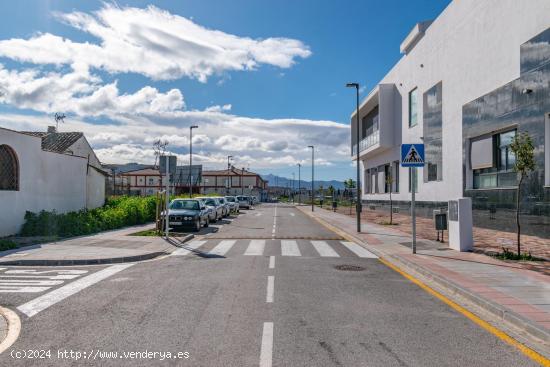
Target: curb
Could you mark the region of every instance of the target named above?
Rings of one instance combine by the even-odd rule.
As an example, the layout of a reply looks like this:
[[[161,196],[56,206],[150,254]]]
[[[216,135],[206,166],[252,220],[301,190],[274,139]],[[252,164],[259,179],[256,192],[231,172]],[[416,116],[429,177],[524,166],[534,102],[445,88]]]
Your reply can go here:
[[[68,259],[58,260],[54,259],[34,260],[23,259],[17,260],[0,261],[0,265],[5,266],[69,266],[92,265],[117,264],[124,263],[145,261],[170,254],[172,251],[158,251],[139,255],[122,257],[91,259]],[[178,241],[169,241],[170,244],[176,247],[182,247],[184,243],[194,238],[194,234],[189,234],[183,237],[178,237]]]
[[[550,331],[546,330],[530,320],[505,307],[469,291],[463,288],[455,283],[444,278],[423,267],[413,263],[396,255],[388,254],[367,244],[361,239],[338,228],[322,219],[310,214],[306,211],[301,211],[305,214],[313,218],[326,227],[347,239],[361,244],[376,255],[394,265],[411,269],[427,278],[443,288],[453,295],[458,295],[463,297],[498,318],[504,320],[512,325],[545,342],[550,342]]]
[[[9,309],[0,306],[0,318],[3,318],[6,322],[7,326],[7,330],[6,337],[0,341],[0,354],[9,348],[17,339],[20,333],[21,328],[21,324],[19,316],[14,312]]]

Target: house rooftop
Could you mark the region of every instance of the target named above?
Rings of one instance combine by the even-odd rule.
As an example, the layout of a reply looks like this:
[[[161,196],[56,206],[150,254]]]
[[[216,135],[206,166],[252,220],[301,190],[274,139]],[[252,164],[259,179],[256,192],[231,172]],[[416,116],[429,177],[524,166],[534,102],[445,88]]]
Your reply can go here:
[[[65,153],[68,149],[70,147],[83,136],[83,132],[32,132],[22,131],[21,133],[32,136],[39,137],[41,138],[41,144],[42,150],[54,152],[59,153]]]

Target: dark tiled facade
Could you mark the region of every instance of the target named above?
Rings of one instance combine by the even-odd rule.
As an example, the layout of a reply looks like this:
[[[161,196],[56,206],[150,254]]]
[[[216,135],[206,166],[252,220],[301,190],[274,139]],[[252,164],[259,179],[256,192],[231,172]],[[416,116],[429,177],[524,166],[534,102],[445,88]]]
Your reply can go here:
[[[545,130],[550,112],[550,28],[521,46],[521,73],[519,78],[463,106],[463,161],[464,195],[472,198],[474,210],[474,223],[478,226],[508,231],[515,231],[516,190],[509,187],[502,187],[490,189],[474,189],[469,153],[471,139],[477,137],[515,129],[517,133],[528,132],[533,140],[535,147],[536,170],[529,175],[522,185],[522,232],[550,239],[550,187],[545,187],[545,150],[550,148],[545,142]]]

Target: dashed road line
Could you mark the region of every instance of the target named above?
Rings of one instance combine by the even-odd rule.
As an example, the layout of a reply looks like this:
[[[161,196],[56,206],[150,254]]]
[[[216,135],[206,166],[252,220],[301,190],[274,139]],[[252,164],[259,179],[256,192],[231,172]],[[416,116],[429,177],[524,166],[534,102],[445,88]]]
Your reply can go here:
[[[53,269],[49,270],[31,269],[18,269],[0,268],[0,293],[39,293],[47,290],[54,286],[62,284],[66,280],[70,280],[79,277],[84,274],[88,273],[88,270],[66,269]]]
[[[312,244],[321,257],[340,257],[337,252],[332,249],[325,241],[311,241]]]
[[[16,308],[30,318],[45,309],[57,303],[70,296],[75,294],[88,287],[117,273],[135,264],[117,264],[104,269],[76,280],[66,285],[56,289],[30,301]]]
[[[269,303],[273,303],[274,295],[274,276],[268,276],[266,302]]]
[[[269,269],[274,269],[275,267],[275,256],[270,256],[269,265]]]
[[[273,341],[273,322],[264,322],[262,336],[260,356],[260,360],[259,367],[272,367]]]

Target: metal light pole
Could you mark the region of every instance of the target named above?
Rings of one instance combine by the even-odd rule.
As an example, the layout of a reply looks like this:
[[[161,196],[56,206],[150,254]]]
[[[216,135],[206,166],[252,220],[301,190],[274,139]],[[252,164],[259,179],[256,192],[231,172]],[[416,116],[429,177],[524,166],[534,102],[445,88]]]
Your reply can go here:
[[[300,163],[296,164],[298,165],[298,190],[299,188],[298,196],[299,206],[301,203],[301,165]]]
[[[227,158],[228,167],[228,171],[229,171],[231,167],[230,164],[230,159],[234,158],[233,157],[232,155],[228,155]]]
[[[226,187],[226,194],[229,195],[230,193],[230,189],[232,185],[231,181],[231,177],[230,172],[231,172],[230,159],[234,158],[233,157],[232,155],[228,155],[227,158],[228,169]]]
[[[194,125],[192,126],[190,126],[190,142],[189,165],[189,179],[190,177],[189,186],[189,196],[191,199],[192,195],[192,150],[192,131],[194,128],[198,128],[198,126]]]
[[[313,145],[307,146],[312,149],[312,191],[311,196],[312,200],[311,207],[312,213],[314,210],[314,147]]]
[[[359,83],[347,83],[345,87],[354,87],[356,90],[356,176],[356,196],[357,194],[356,203],[356,214],[357,228],[357,232],[361,232],[361,206],[360,183],[360,168],[359,153],[360,155],[359,146],[360,133],[359,120]]]
[[[292,172],[292,200],[294,204],[295,187],[295,174],[296,173]]]

